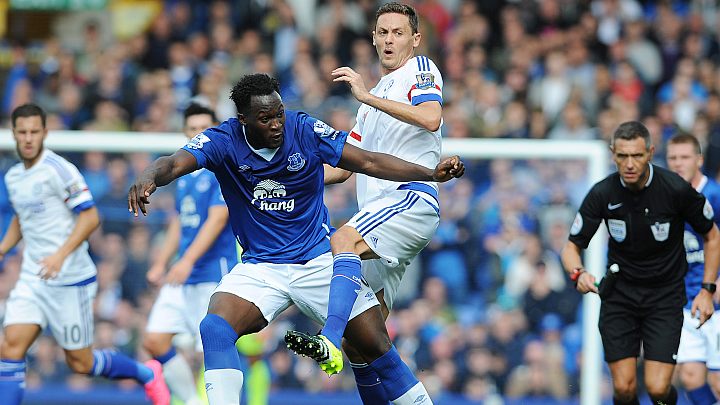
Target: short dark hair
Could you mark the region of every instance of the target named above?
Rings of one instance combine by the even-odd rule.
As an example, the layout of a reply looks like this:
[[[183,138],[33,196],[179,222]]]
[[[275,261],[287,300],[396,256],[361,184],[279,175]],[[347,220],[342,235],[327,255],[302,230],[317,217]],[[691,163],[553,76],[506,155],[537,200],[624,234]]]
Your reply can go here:
[[[186,121],[188,117],[196,115],[210,115],[213,123],[218,122],[214,111],[206,106],[192,102],[184,111],[184,120]]]
[[[419,25],[418,16],[416,11],[413,7],[409,5],[396,2],[392,2],[385,4],[378,9],[376,13],[375,26],[377,26],[377,22],[380,16],[384,14],[393,13],[401,14],[407,16],[412,30],[413,34],[417,33],[419,29]]]
[[[11,115],[11,119],[12,127],[14,128],[16,124],[17,119],[21,117],[25,117],[40,116],[43,128],[47,127],[46,126],[46,113],[42,108],[35,104],[30,103],[26,103],[17,107],[12,111]]]
[[[668,144],[691,144],[694,148],[695,152],[698,154],[702,154],[702,149],[700,143],[697,138],[693,135],[689,133],[685,132],[680,132],[669,139]]]
[[[629,140],[633,140],[639,138],[643,138],[646,145],[646,149],[649,149],[652,143],[649,131],[645,125],[638,121],[629,121],[621,124],[615,131],[612,138],[612,142],[613,146],[618,139]]]
[[[257,73],[243,76],[232,88],[230,98],[234,103],[239,113],[247,113],[249,109],[251,96],[256,96],[269,95],[275,92],[280,93],[278,80],[264,73]]]

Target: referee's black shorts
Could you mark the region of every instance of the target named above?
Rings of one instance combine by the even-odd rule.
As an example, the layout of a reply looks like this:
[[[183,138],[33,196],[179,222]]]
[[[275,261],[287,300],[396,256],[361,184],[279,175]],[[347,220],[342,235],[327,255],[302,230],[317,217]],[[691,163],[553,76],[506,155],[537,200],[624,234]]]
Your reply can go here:
[[[599,321],[599,328],[603,343],[605,359],[608,363],[631,357],[639,357],[642,342],[644,358],[665,363],[675,364],[683,322],[683,308],[687,300],[683,279],[670,285],[651,287],[634,284],[618,279],[613,287],[602,300]]]

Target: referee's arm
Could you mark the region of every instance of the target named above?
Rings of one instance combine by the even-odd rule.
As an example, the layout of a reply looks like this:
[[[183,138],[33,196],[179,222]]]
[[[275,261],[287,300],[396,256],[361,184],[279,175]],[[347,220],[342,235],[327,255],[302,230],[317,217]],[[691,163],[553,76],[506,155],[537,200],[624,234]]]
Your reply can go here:
[[[582,249],[572,241],[568,240],[562,250],[561,257],[562,262],[568,277],[576,283],[576,289],[583,294],[590,292],[598,293],[597,287],[595,284],[596,279],[592,274],[584,270],[582,263],[581,256]]]

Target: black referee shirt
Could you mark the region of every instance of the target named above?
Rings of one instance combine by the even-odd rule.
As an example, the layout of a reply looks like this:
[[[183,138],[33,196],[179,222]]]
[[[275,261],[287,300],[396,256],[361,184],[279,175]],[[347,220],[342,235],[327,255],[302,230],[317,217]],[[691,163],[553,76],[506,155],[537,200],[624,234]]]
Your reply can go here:
[[[620,277],[628,281],[645,285],[662,285],[676,282],[683,278],[687,270],[687,265],[684,246],[684,222],[688,223],[700,234],[706,234],[713,226],[713,210],[703,195],[677,174],[661,167],[650,165],[650,173],[645,187],[637,193],[626,188],[617,172],[594,185],[585,198],[576,216],[570,231],[569,240],[585,250],[603,219],[609,232],[608,264],[617,263],[620,268]]]

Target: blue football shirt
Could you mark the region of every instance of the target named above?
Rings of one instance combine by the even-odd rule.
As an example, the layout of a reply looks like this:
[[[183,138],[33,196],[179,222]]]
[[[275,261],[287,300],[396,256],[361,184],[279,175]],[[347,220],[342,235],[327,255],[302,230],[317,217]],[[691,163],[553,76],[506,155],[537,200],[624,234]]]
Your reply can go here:
[[[176,208],[179,215],[181,230],[178,251],[181,256],[192,243],[208,217],[209,208],[219,205],[225,206],[225,202],[221,193],[219,184],[214,175],[206,169],[200,169],[179,179],[176,192]],[[195,284],[205,282],[218,282],[237,262],[237,254],[235,238],[229,222],[228,222],[213,244],[195,264],[192,271],[185,284]]]
[[[237,239],[244,249],[242,260],[249,263],[304,263],[330,251],[329,236],[333,230],[330,225],[328,211],[323,201],[323,162],[335,166],[340,159],[348,133],[343,131],[337,131],[326,124],[302,112],[286,110],[286,121],[283,129],[284,141],[271,157],[266,153],[259,153],[251,148],[246,139],[243,125],[235,117],[194,137],[183,149],[194,155],[199,166],[204,167],[215,173],[229,209],[231,226]]]
[[[700,291],[704,273],[704,247],[703,236],[697,233],[686,222],[684,234],[684,243],[688,265],[688,271],[685,277],[686,292],[688,300],[686,308],[691,309],[692,301]],[[716,224],[720,226],[720,216],[717,214],[720,209],[720,185],[712,179],[705,177],[702,181],[706,183],[700,187],[699,191],[703,194],[715,213],[714,220]],[[716,309],[720,307],[717,303],[715,305]]]

